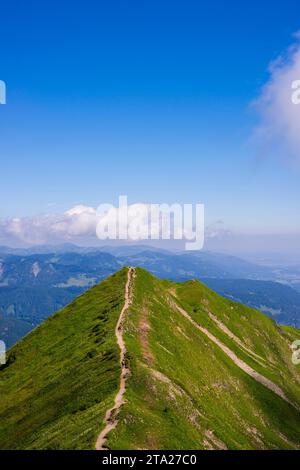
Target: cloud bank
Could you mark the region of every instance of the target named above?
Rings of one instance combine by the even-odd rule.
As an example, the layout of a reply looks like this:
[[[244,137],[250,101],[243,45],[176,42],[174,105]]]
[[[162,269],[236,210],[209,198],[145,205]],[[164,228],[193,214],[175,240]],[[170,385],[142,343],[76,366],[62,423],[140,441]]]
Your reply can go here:
[[[167,209],[161,205],[159,210],[166,209],[166,212],[157,212],[155,218],[152,204],[136,203],[129,205],[121,205],[120,207],[104,204],[95,209],[85,205],[77,205],[61,214],[48,214],[31,217],[13,218],[0,221],[0,243],[11,245],[39,245],[48,243],[52,244],[66,242],[84,243],[89,242],[95,243],[99,240],[116,239],[133,241],[150,239],[184,239],[193,240],[200,233],[195,232],[192,224],[194,219],[192,214],[181,213],[181,206],[177,204],[171,206],[165,205]],[[201,222],[200,231],[204,230],[204,220],[196,216],[195,222]],[[179,216],[175,215],[176,207],[179,212]],[[199,225],[195,224],[199,230]],[[170,210],[170,218],[168,210]]]
[[[104,224],[113,215],[113,211],[103,218],[95,208],[84,205],[78,205],[61,214],[47,214],[33,217],[13,218],[0,221],[0,244],[19,247],[48,244],[53,245],[68,242],[88,246],[102,246],[106,243],[97,239],[96,234],[97,228],[100,218]],[[276,234],[272,235],[237,233],[227,229],[223,221],[218,221],[206,227],[205,234],[205,249],[210,250],[237,254],[242,256],[246,253],[272,252],[272,260],[276,253],[291,253],[293,262],[299,262],[300,244],[299,234]],[[147,244],[170,249],[184,250],[184,242],[179,240],[174,241],[158,240]],[[146,215],[148,211],[148,204],[132,204],[131,207],[135,214],[137,210]],[[147,223],[145,216],[145,224]]]
[[[254,104],[259,113],[260,119],[260,123],[255,132],[255,137],[259,144],[263,146],[265,150],[282,154],[287,158],[300,163],[300,104],[296,104],[299,94],[299,84],[295,82],[300,80],[300,31],[295,35],[296,41],[288,49],[285,53],[278,57],[269,67],[270,76],[268,81],[263,88],[259,97]]]
[[[25,244],[41,244],[50,242],[52,243],[64,241],[70,241],[77,238],[94,236],[98,219],[97,212],[94,208],[83,205],[78,205],[61,214],[47,214],[33,217],[13,218],[0,221],[0,236],[2,240],[14,242],[21,242]]]

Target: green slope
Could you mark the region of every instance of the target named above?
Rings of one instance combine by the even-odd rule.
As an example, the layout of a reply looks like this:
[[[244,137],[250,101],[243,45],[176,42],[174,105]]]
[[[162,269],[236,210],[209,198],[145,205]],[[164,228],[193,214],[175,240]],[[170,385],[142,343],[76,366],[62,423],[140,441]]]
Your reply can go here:
[[[126,279],[126,270],[124,269],[78,298],[68,306],[51,317],[10,350],[7,366],[0,371],[0,448],[5,449],[69,449],[92,448],[101,424],[106,409],[112,402],[118,387],[119,377],[119,353],[114,334],[114,328],[123,304],[123,298]]]
[[[157,279],[142,269],[136,269],[132,303],[127,311],[122,329],[127,349],[126,360],[131,373],[126,382],[125,403],[121,408],[116,428],[109,433],[106,445],[113,449],[193,449],[228,448],[232,449],[297,448],[300,444],[300,369],[291,362],[291,343],[300,337],[300,330],[278,327],[273,321],[257,311],[224,299],[197,281],[191,281],[180,284]],[[124,302],[127,269],[123,269],[79,298],[45,322],[10,351],[8,365],[0,370],[0,448],[54,448],[81,449],[94,447],[96,438],[104,426],[103,421],[106,410],[111,407],[119,386],[120,372],[119,353],[114,330]],[[222,347],[282,392],[284,399],[245,372],[227,354]]]
[[[118,426],[109,436],[108,443],[109,448],[145,448],[174,449],[229,448],[233,449],[276,448],[288,449],[297,447],[300,442],[300,412],[238,368],[225,354],[169,304],[175,302],[182,306],[196,321],[205,326],[217,337],[247,363],[283,388],[289,398],[300,405],[300,383],[299,370],[292,364],[290,345],[300,332],[291,328],[288,334],[263,314],[222,298],[197,281],[176,284],[156,279],[148,273],[138,269],[135,283],[134,302],[127,317],[125,328],[125,339],[128,351],[128,360],[132,373],[128,382],[126,394],[127,402],[122,409]],[[251,351],[262,357],[259,362],[227,336],[209,317],[209,313],[215,314]]]

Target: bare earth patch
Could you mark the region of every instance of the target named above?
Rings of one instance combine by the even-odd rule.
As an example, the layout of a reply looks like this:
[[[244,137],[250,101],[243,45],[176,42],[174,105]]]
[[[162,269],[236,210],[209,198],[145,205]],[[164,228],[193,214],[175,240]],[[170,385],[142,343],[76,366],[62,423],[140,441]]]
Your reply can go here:
[[[142,309],[139,325],[140,339],[141,347],[143,356],[147,363],[152,364],[154,363],[154,357],[150,348],[149,341],[149,333],[151,328],[149,322],[149,312],[148,308],[144,305]]]

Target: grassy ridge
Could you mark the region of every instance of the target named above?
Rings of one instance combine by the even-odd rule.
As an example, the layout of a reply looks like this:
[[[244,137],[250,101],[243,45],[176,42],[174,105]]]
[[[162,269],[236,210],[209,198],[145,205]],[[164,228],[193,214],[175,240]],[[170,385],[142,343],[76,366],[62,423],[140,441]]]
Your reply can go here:
[[[127,317],[125,338],[128,349],[128,359],[132,372],[126,393],[127,403],[122,409],[118,426],[110,435],[108,443],[111,448],[208,449],[212,448],[249,449],[275,448],[286,449],[296,448],[300,441],[300,413],[287,403],[243,372],[214,344],[175,309],[170,307],[169,296],[185,308],[195,320],[204,325],[221,340],[235,351],[237,355],[280,385],[294,402],[300,403],[299,370],[291,363],[290,338],[269,319],[260,313],[222,298],[197,281],[178,284],[158,280],[145,271],[138,269],[135,283],[134,302]],[[250,348],[265,359],[261,365],[232,341],[208,316],[209,310],[216,315]]]
[[[125,396],[126,402],[120,410],[118,425],[108,436],[108,446],[112,449],[291,449],[300,447],[300,413],[291,405],[241,370],[228,356],[176,308],[175,303],[186,311],[194,321],[205,328],[247,364],[281,388],[289,399],[300,406],[300,368],[291,363],[291,343],[300,337],[300,332],[294,328],[278,327],[273,321],[257,311],[222,298],[199,282],[174,283],[158,279],[138,267],[134,283],[132,304],[126,313],[123,332],[127,350],[126,360],[130,370]],[[105,411],[111,406],[118,389],[120,376],[119,353],[114,330],[123,305],[127,271],[123,269],[86,293],[67,307],[51,317],[10,351],[8,364],[0,370],[0,448],[39,449],[83,449],[94,448],[96,437],[102,428]]]
[[[0,370],[0,449],[65,449],[92,448],[102,423],[106,408],[112,403],[119,384],[119,352],[114,335],[115,325],[123,304],[127,269],[123,269],[99,285],[93,288],[66,307],[52,316],[14,347],[10,351],[7,365]]]

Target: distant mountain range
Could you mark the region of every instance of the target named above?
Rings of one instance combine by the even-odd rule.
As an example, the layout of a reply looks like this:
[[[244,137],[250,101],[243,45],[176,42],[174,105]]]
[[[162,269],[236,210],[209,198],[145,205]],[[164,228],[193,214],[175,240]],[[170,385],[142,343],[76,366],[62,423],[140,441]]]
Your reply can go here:
[[[261,281],[242,279],[223,279],[203,278],[202,281],[208,286],[221,295],[227,298],[244,304],[261,311],[274,319],[277,323],[300,327],[300,293],[286,285],[270,281]]]
[[[212,252],[195,252],[173,253],[139,245],[131,246],[91,248],[77,247],[69,243],[55,247],[51,246],[23,249],[0,248],[0,339],[4,339],[9,346],[55,311],[61,309],[79,295],[125,265],[129,265],[143,267],[158,277],[178,281],[182,281],[193,278],[201,280],[224,296],[263,311],[280,323],[300,327],[300,294],[294,287],[298,287],[298,268],[273,267],[257,265],[236,257]]]

